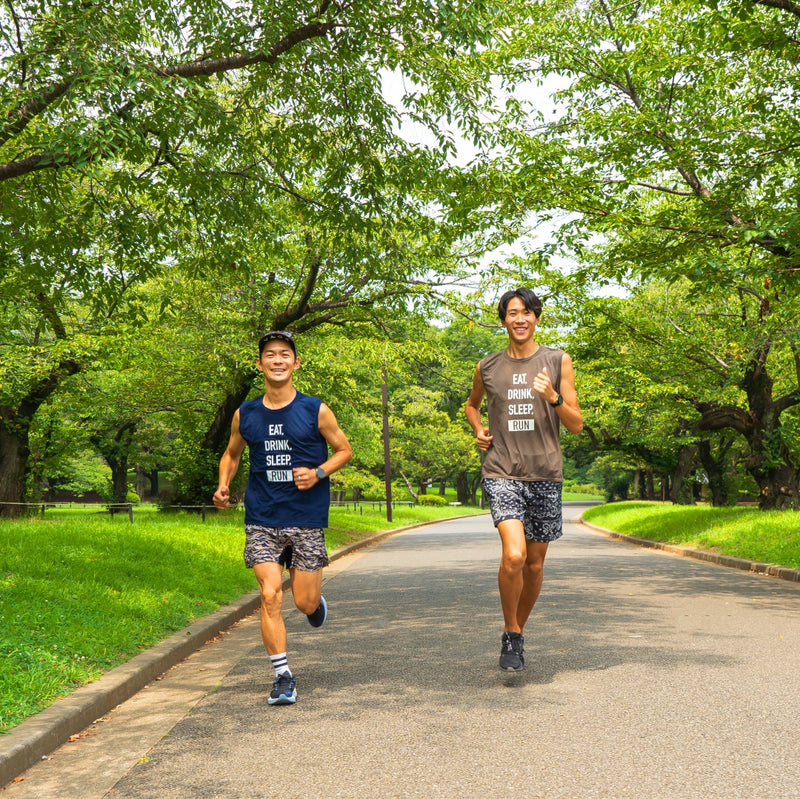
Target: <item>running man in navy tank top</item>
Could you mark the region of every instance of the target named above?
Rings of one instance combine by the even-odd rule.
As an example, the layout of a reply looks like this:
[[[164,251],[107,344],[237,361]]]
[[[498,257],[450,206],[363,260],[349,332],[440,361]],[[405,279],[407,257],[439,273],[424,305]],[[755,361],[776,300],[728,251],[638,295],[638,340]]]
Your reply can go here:
[[[508,347],[481,360],[475,368],[472,390],[465,406],[466,417],[475,434],[478,448],[486,454],[482,466],[483,487],[502,546],[498,583],[504,620],[499,667],[507,671],[521,671],[524,667],[524,627],[540,593],[543,579],[543,565],[549,542],[562,536],[561,490],[563,479],[559,427],[563,424],[570,433],[578,434],[584,427],[578,402],[571,359],[565,352],[540,345],[533,340],[543,304],[531,289],[521,288],[503,294],[497,312],[508,334]],[[485,396],[487,400],[488,428],[482,424],[481,406]]]
[[[261,336],[257,366],[265,381],[265,394],[242,404],[233,417],[230,440],[219,464],[219,484],[212,500],[217,508],[230,507],[230,483],[238,470],[245,445],[249,448],[250,469],[245,496],[245,565],[254,569],[261,593],[261,635],[274,670],[274,684],[267,704],[292,704],[297,701],[296,681],[288,665],[286,628],[282,616],[284,563],[288,566],[294,603],[314,627],[322,626],[327,616],[327,604],[321,593],[322,570],[328,563],[323,530],[327,527],[330,498],[329,476],[352,460],[352,450],[332,411],[321,400],[298,392],[293,385],[293,376],[300,364],[291,332],[273,330]]]

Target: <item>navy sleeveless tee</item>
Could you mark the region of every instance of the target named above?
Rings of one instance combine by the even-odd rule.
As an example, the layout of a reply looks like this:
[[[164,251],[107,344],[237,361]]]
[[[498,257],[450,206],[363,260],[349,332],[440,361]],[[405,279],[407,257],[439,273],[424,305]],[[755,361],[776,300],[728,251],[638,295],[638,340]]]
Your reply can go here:
[[[269,527],[327,527],[330,498],[330,483],[327,477],[308,490],[301,491],[294,485],[292,469],[296,467],[315,468],[328,459],[328,445],[319,430],[318,420],[321,400],[298,392],[290,404],[278,410],[266,408],[263,403],[263,396],[243,403],[239,410],[239,431],[249,447],[250,470],[245,496],[245,524],[256,524]]]

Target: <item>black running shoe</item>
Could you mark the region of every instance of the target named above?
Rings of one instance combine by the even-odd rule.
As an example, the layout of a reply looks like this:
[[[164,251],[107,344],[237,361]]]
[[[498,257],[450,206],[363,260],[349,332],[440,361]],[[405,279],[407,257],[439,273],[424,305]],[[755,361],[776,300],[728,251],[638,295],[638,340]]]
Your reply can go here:
[[[327,604],[324,596],[320,596],[320,603],[317,609],[311,614],[307,614],[307,618],[312,627],[319,628],[324,624],[327,617]]]
[[[518,672],[524,670],[524,662],[523,647],[524,641],[523,636],[518,633],[512,633],[504,632],[501,638],[501,653],[499,661],[500,668],[504,670]]]
[[[293,704],[297,701],[296,681],[291,674],[283,673],[275,678],[272,690],[268,700],[268,705],[287,704]]]
[[[278,559],[278,563],[288,569],[292,568],[291,567],[293,552],[292,544],[287,544],[282,551]]]

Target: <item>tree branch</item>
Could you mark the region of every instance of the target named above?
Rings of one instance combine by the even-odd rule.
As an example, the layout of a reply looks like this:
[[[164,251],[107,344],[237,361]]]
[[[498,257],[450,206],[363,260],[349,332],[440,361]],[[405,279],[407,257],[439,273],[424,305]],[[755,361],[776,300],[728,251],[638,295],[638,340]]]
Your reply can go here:
[[[303,317],[309,311],[309,301],[315,287],[322,263],[322,259],[319,254],[313,251],[311,235],[307,233],[306,242],[310,255],[309,271],[304,283],[300,296],[297,301],[275,316],[274,324],[275,328],[284,328],[289,326],[295,321]]]
[[[800,18],[800,5],[789,0],[751,0],[756,4],[781,10]]]
[[[329,22],[313,22],[303,25],[292,31],[270,47],[267,52],[259,51],[240,54],[223,58],[205,59],[164,68],[153,67],[153,72],[164,77],[179,77],[186,78],[208,76],[239,69],[261,63],[272,64],[276,63],[280,56],[297,45],[308,40],[325,36],[341,24],[335,21]]]
[[[23,131],[30,121],[40,114],[61,97],[65,95],[75,83],[76,75],[52,85],[48,90],[41,92],[36,98],[25,103],[8,115],[0,133],[0,145],[5,143],[14,136]]]
[[[665,349],[664,343],[659,337],[646,333],[630,323],[612,314],[607,309],[601,309],[599,312],[604,316],[627,330],[637,336],[642,340],[654,345],[660,349]],[[706,361],[694,355],[690,352],[686,352],[687,359],[712,372],[723,378],[727,376],[728,370],[722,367],[718,368]]]
[[[152,66],[152,73],[164,77],[189,78],[206,77],[263,63],[270,65],[276,63],[283,54],[305,41],[326,36],[342,24],[334,20],[327,22],[314,21],[302,25],[287,34],[265,51],[242,53],[224,58],[204,59],[163,68]],[[73,75],[56,83],[39,93],[37,97],[22,104],[8,114],[0,130],[0,146],[22,132],[30,122],[43,113],[55,102],[69,92],[80,76]],[[18,161],[12,161],[0,166],[0,181],[24,175],[38,170],[72,164],[80,159],[81,155],[76,153],[56,156],[51,153],[40,153]],[[132,104],[127,103],[115,113],[118,118],[131,111]]]
[[[43,316],[50,324],[57,339],[62,340],[66,340],[67,336],[65,328],[61,320],[56,311],[51,299],[44,294],[44,292],[37,293],[37,300]]]
[[[721,406],[714,402],[696,402],[695,407],[702,416],[693,427],[693,431],[711,431],[730,428],[746,436],[753,427],[753,420],[750,414],[742,408],[735,406]]]
[[[695,196],[692,191],[676,189],[643,181],[634,181],[632,185],[636,185],[663,193],[673,194],[679,196],[686,197]],[[621,178],[608,178],[602,181],[602,185],[623,184],[627,184],[630,182]]]

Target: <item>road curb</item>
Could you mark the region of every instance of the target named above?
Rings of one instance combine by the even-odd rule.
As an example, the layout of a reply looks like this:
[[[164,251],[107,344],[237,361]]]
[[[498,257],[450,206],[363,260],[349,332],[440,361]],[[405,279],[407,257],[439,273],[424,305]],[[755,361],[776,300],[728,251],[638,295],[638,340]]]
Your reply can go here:
[[[79,688],[0,736],[0,788],[114,708],[134,695],[148,684],[237,622],[258,610],[260,603],[259,591],[255,590],[204,618],[196,621],[123,664],[110,670],[97,680]],[[329,555],[331,562],[403,531],[465,517],[457,516],[384,531],[340,548]]]
[[[717,553],[685,547],[623,534],[592,524],[580,518],[579,523],[591,530],[602,534],[608,537],[646,548],[656,549],[676,555],[757,574],[800,583],[800,570],[723,555]]]

